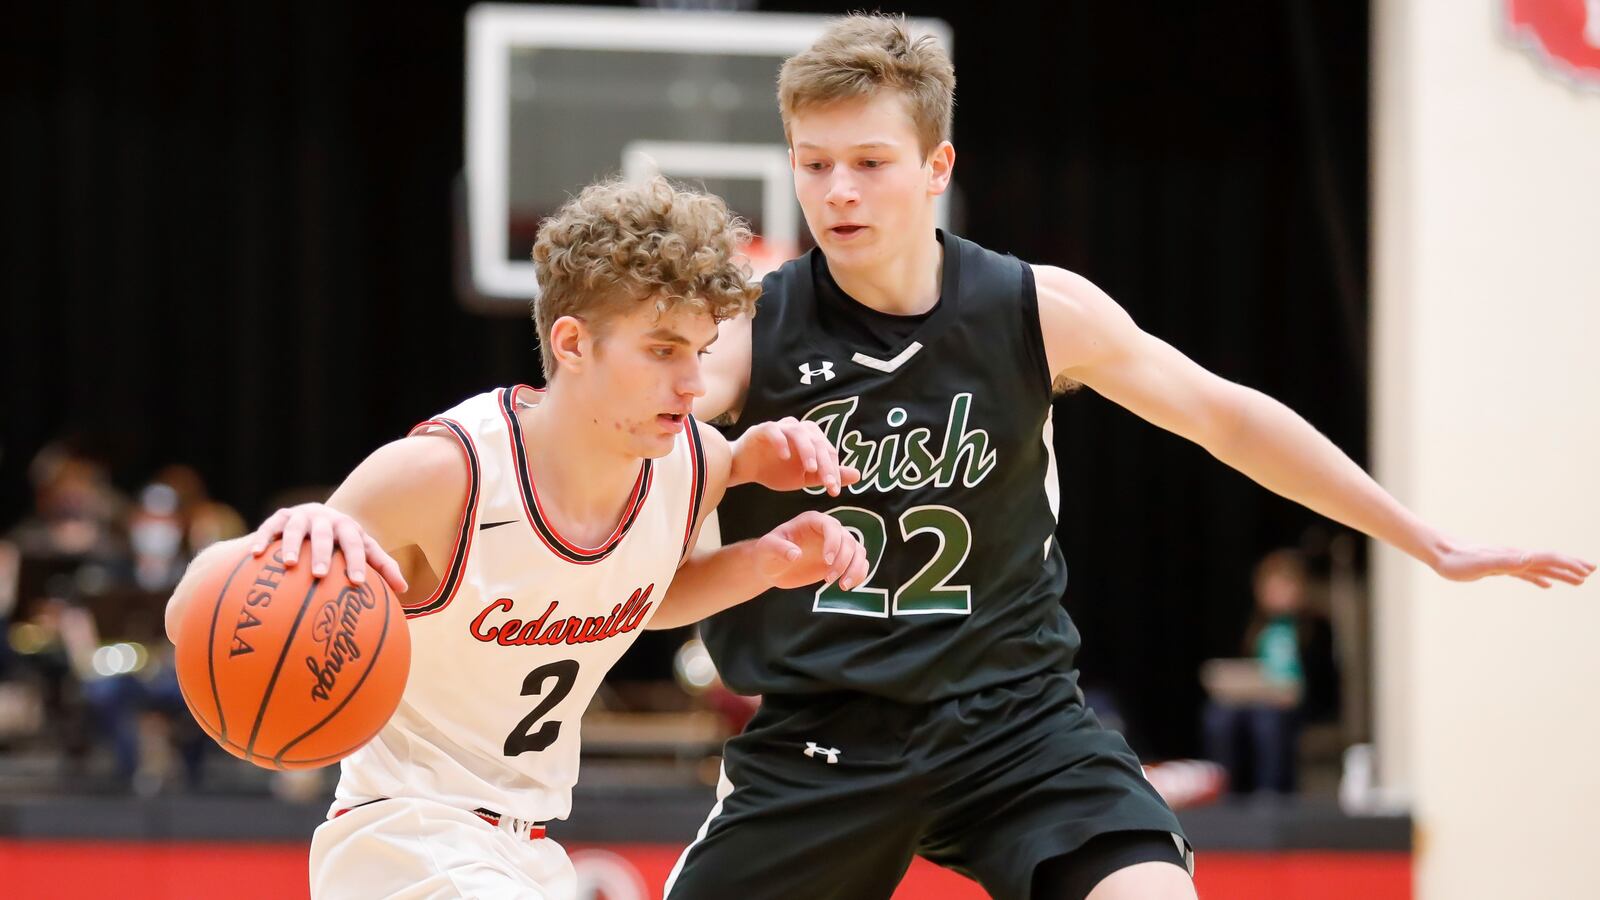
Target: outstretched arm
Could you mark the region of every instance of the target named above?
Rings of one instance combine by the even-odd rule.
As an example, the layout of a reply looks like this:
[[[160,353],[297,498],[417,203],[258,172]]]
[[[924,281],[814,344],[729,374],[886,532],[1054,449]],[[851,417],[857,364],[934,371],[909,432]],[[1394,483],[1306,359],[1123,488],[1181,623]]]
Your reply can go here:
[[[776,489],[794,489],[806,484],[825,485],[836,495],[840,484],[847,486],[859,478],[856,470],[838,466],[833,448],[823,441],[810,423],[787,425],[763,423],[732,446],[715,430],[698,422],[707,463],[707,486],[700,519],[690,540],[690,548],[648,629],[665,629],[693,623],[776,587],[796,587],[819,582],[838,582],[847,589],[860,583],[866,576],[866,556],[858,541],[833,517],[812,511],[799,515],[759,538],[722,546],[699,547],[700,530],[730,484],[754,482]]]
[[[1041,324],[1051,371],[1085,385],[1155,425],[1194,441],[1213,455],[1270,490],[1399,549],[1452,580],[1469,581],[1492,575],[1512,575],[1546,588],[1555,580],[1580,585],[1596,567],[1590,562],[1560,554],[1472,544],[1456,540],[1425,523],[1396,500],[1324,436],[1285,405],[1260,392],[1226,380],[1206,370],[1163,341],[1140,330],[1124,310],[1086,279],[1056,267],[1035,266]]]

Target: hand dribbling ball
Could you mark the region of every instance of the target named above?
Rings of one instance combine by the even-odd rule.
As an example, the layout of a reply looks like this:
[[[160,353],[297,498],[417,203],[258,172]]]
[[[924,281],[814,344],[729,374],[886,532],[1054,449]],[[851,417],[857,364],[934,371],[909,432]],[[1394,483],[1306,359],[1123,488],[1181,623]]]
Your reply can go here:
[[[275,542],[259,557],[242,548],[233,556],[218,560],[200,579],[179,623],[176,666],[180,687],[191,712],[209,735],[233,755],[264,768],[284,770],[326,766],[352,753],[377,734],[397,708],[407,680],[410,660],[409,630],[400,603],[380,576],[358,585],[346,579],[343,555],[336,549],[327,576],[313,577],[307,558],[292,567],[284,565],[281,542]]]

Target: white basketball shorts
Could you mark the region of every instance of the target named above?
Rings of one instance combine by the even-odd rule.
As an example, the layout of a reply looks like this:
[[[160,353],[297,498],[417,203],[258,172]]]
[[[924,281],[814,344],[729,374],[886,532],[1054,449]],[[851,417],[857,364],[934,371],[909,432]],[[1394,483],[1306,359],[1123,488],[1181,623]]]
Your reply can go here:
[[[495,826],[472,812],[425,799],[387,799],[359,806],[320,825],[314,833],[310,853],[310,887],[313,900],[444,900],[451,897],[478,900],[572,900],[576,894],[576,874],[562,846],[547,838],[529,839],[529,830],[508,819]]]

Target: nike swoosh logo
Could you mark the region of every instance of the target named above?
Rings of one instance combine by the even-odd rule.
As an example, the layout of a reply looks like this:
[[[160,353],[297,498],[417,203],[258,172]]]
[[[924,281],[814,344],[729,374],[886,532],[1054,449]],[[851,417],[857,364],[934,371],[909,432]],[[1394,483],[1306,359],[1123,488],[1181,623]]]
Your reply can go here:
[[[508,524],[511,524],[518,520],[512,519],[514,520],[506,520],[502,521],[481,523],[479,527],[480,531],[486,530]]]

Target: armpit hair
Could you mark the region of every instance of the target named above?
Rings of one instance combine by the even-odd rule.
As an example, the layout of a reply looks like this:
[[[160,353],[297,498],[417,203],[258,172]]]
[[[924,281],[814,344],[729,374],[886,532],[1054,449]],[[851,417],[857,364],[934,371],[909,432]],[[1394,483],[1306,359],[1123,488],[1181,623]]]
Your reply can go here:
[[[1071,393],[1075,393],[1083,387],[1082,383],[1076,381],[1064,375],[1058,375],[1052,383],[1051,388],[1052,400]]]

